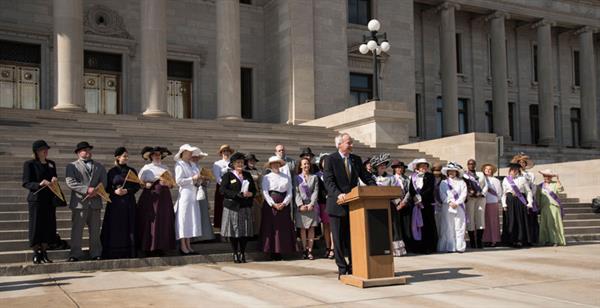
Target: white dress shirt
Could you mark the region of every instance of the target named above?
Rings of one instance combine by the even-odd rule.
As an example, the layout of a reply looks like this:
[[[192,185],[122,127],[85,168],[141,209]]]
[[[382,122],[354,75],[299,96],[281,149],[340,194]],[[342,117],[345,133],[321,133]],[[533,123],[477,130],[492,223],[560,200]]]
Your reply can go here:
[[[533,195],[531,189],[529,185],[529,180],[523,176],[519,176],[513,179],[515,184],[522,194],[526,195],[527,203],[527,207],[531,208],[533,205]],[[503,194],[502,195],[502,205],[505,209],[507,206],[506,201],[506,197],[507,193],[511,193],[517,197],[508,181],[508,177],[505,177],[502,183]]]
[[[263,177],[262,182],[262,192],[265,200],[271,207],[275,204],[268,191],[277,191],[282,193],[286,193],[285,199],[282,203],[287,206],[291,202],[292,198],[292,182],[289,176],[281,172],[279,173],[271,172]]]
[[[144,182],[149,182],[151,183],[159,179],[160,176],[166,171],[168,171],[168,167],[162,163],[158,164],[152,162],[145,165],[140,169],[139,174],[139,178]]]
[[[230,161],[221,159],[221,160],[214,162],[212,170],[214,175],[216,179],[216,183],[220,185],[222,176],[229,171],[229,165]]]

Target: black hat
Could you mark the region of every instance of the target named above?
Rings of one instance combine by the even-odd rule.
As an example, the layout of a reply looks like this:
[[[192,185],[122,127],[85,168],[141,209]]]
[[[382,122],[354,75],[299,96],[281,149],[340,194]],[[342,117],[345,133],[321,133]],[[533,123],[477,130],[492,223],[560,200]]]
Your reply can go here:
[[[363,162],[363,166],[368,165],[366,164],[370,164],[371,160],[371,157],[366,158]]]
[[[389,153],[383,153],[376,155],[371,158],[371,166],[374,168],[376,168],[381,165],[385,165],[386,169],[389,166],[391,158]]]
[[[520,164],[516,163],[510,163],[506,166],[510,169],[508,170],[512,169],[516,169],[520,170],[522,168]]]
[[[246,156],[245,154],[240,152],[237,152],[230,156],[230,160],[229,167],[232,168],[233,168],[233,162],[235,162],[237,160],[245,160]]]
[[[116,148],[114,152],[114,156],[117,157],[122,155],[126,152],[128,152],[126,148],[124,147],[120,147]]]
[[[245,161],[254,160],[255,162],[259,162],[260,161],[256,158],[255,154],[251,153],[250,153],[246,155],[245,160]]]
[[[153,147],[147,146],[142,149],[141,153],[142,157],[146,160],[150,160],[150,155],[155,152],[159,152],[161,155],[161,159],[163,159],[167,156],[173,154],[165,147],[155,146]]]
[[[407,169],[407,167],[404,163],[404,162],[397,160],[393,160],[391,164],[391,167],[392,169],[397,168],[403,168]]]
[[[49,149],[50,149],[50,146],[43,140],[38,140],[34,142],[33,141],[32,148],[33,152],[37,152],[39,150],[44,148]]]
[[[79,142],[76,146],[76,148],[74,152],[77,153],[81,150],[86,148],[93,149],[93,146],[91,145],[86,141],[81,141],[83,142]]]
[[[310,148],[311,147],[307,147],[300,150],[302,151],[300,155],[300,157],[302,157],[308,155],[312,157],[316,156],[315,155]]]

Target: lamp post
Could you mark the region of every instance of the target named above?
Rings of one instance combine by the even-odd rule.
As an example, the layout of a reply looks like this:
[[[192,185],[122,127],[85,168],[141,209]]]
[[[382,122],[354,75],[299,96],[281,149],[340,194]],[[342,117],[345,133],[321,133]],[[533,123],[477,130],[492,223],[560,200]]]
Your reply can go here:
[[[378,78],[379,80],[378,71],[378,56],[383,52],[388,52],[391,46],[387,39],[387,33],[378,33],[381,27],[380,23],[377,19],[373,19],[369,21],[367,26],[370,33],[370,36],[364,35],[363,40],[364,43],[359,46],[359,52],[362,54],[367,54],[371,52],[373,56],[373,96],[372,101],[379,101],[378,84]]]

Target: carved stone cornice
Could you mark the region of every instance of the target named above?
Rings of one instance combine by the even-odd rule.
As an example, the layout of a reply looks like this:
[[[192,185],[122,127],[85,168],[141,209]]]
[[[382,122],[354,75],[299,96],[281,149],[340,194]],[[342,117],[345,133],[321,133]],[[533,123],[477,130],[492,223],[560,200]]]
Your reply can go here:
[[[460,4],[450,1],[446,1],[440,4],[435,8],[436,12],[443,11],[441,10],[453,9],[456,11],[460,10]]]
[[[485,17],[485,21],[487,22],[493,19],[498,18],[503,18],[507,20],[511,17],[509,13],[502,11],[494,11],[494,12],[486,16]]]
[[[556,22],[555,22],[551,20],[547,19],[543,18],[545,19],[541,19],[531,24],[531,28],[534,29],[535,29],[542,26],[548,26],[552,27],[556,25]]]

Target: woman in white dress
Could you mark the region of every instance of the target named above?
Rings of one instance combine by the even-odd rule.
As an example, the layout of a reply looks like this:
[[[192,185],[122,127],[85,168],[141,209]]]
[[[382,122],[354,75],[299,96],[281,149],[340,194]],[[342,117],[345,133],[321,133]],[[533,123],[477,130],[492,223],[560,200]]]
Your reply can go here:
[[[179,188],[179,195],[174,207],[175,209],[175,224],[176,238],[180,244],[180,253],[183,255],[194,254],[190,241],[192,237],[201,236],[202,227],[201,229],[200,208],[196,199],[200,176],[200,172],[196,164],[191,161],[192,153],[199,149],[188,144],[185,144],[180,147],[178,153],[173,157],[176,162],[175,169],[175,180]]]
[[[441,182],[439,192],[442,203],[440,218],[440,233],[437,247],[439,252],[464,252],[466,248],[465,233],[466,223],[465,208],[464,204],[467,196],[467,188],[466,184],[462,178],[462,168],[458,163],[450,162],[446,167],[442,168],[442,172],[447,178]]]

